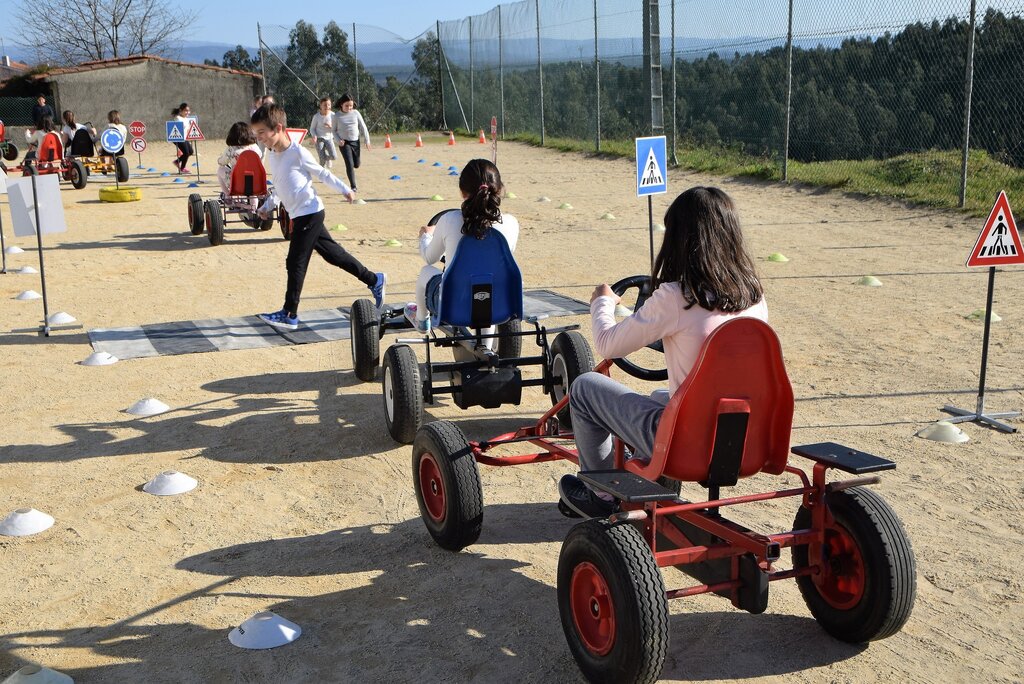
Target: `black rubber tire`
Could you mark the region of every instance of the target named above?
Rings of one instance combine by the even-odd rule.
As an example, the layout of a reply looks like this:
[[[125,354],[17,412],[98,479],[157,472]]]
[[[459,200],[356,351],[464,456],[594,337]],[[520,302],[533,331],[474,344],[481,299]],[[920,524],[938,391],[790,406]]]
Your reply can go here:
[[[472,544],[479,538],[483,519],[483,496],[478,467],[465,434],[456,424],[446,421],[438,421],[422,426],[417,432],[413,443],[412,468],[415,491],[422,519],[428,531],[439,546],[452,551],[458,551]],[[424,483],[428,488],[424,497]]]
[[[663,578],[641,533],[630,523],[613,524],[603,519],[591,519],[573,526],[562,545],[557,569],[557,599],[562,625],[570,650],[584,675],[590,682],[629,683],[653,683],[659,678],[667,652],[669,637],[668,609]],[[589,602],[581,607],[598,617],[609,611],[614,624],[612,637],[597,634],[590,637],[611,641],[596,649],[587,644],[574,615],[573,602],[587,601],[589,595]],[[605,583],[606,595],[600,590],[573,592],[573,580],[578,568],[592,577],[596,574]],[[601,596],[608,596],[611,605],[601,606]],[[588,584],[581,576],[579,589],[586,589]]]
[[[130,167],[128,161],[125,157],[115,157],[114,163],[115,169],[115,177],[118,183],[122,183],[127,182],[130,178]]]
[[[496,352],[500,358],[516,358],[521,357],[523,336],[515,335],[513,336],[498,338]],[[521,329],[521,321],[518,319],[512,319],[496,327],[496,334],[520,333]]]
[[[577,331],[563,331],[556,336],[550,347],[551,360],[550,371],[552,376],[557,375],[561,376],[564,370],[566,376],[561,379],[552,389],[551,394],[552,406],[556,404],[570,388],[575,379],[584,373],[593,370],[595,363],[591,349],[585,338]],[[557,415],[560,425],[571,429],[570,407],[566,405]]]
[[[423,396],[418,361],[412,348],[407,345],[402,344],[389,347],[384,354],[382,369],[382,394],[384,402],[384,414],[389,433],[395,441],[404,444],[411,444],[422,422],[423,408]]]
[[[205,220],[202,196],[197,193],[191,193],[188,199],[188,218],[190,233],[197,236],[203,233],[205,226]]]
[[[75,189],[83,189],[87,184],[88,178],[86,170],[82,162],[77,159],[70,161],[67,173],[67,178]]]
[[[204,206],[205,220],[205,224],[210,244],[213,246],[218,246],[222,244],[224,240],[224,226],[223,217],[220,204],[215,200],[207,200]]]
[[[267,231],[273,228],[275,222],[273,218],[263,219],[264,220],[257,219],[257,223],[256,228],[261,231]]]
[[[278,208],[278,220],[284,241],[290,241],[291,235],[290,219],[283,205]]]
[[[6,145],[3,156],[5,160],[10,161],[15,161],[18,157],[19,151],[16,145],[13,143],[8,142]]]
[[[916,562],[909,539],[899,518],[883,498],[871,490],[858,487],[826,494],[825,501],[836,523],[852,539],[860,553],[864,574],[863,591],[857,603],[847,608],[838,607],[826,600],[812,576],[797,577],[797,583],[810,612],[824,629],[835,638],[852,643],[863,643],[888,637],[899,631],[910,617],[916,596]],[[791,548],[794,570],[809,566],[809,546],[803,545]],[[812,525],[811,509],[801,506],[795,518],[794,529],[809,529]],[[831,560],[832,566],[847,566],[840,555]],[[822,554],[828,546],[822,546]]]
[[[380,317],[373,302],[367,299],[358,299],[353,302],[351,309],[350,325],[351,337],[351,349],[353,366],[356,377],[365,382],[372,382],[377,380],[380,361]]]

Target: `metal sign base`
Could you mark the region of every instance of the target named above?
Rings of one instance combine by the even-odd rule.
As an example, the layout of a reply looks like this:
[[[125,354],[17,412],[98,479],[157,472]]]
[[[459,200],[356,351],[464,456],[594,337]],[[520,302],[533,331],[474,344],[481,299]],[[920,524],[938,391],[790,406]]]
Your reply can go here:
[[[1009,412],[985,414],[981,409],[976,410],[962,409],[948,405],[940,409],[957,417],[948,419],[948,423],[975,422],[983,423],[1007,433],[1016,433],[1018,428],[996,420],[996,418],[1011,418],[1021,416],[1020,412]]]

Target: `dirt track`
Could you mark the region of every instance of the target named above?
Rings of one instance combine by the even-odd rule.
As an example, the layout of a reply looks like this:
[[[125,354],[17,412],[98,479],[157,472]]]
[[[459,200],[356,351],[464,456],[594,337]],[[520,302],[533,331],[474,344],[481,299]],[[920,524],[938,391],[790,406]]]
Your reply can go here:
[[[410,447],[396,448],[384,429],[379,386],[354,379],[348,342],[131,360],[98,369],[76,365],[91,352],[84,331],[59,332],[47,340],[23,331],[41,319],[41,303],[13,300],[22,289],[40,289],[37,275],[2,275],[0,281],[2,420],[0,514],[29,505],[54,515],[57,525],[35,538],[0,538],[0,679],[29,661],[67,672],[79,682],[577,681],[581,678],[563,639],[555,598],[555,569],[561,541],[571,525],[553,506],[562,464],[482,470],[486,518],[479,543],[456,555],[435,547],[419,519],[410,476]],[[983,323],[963,317],[984,305],[985,273],[962,267],[981,225],[955,214],[820,191],[673,172],[669,181],[673,194],[695,184],[719,184],[735,197],[767,290],[772,323],[781,337],[797,404],[792,443],[834,440],[894,459],[900,466],[876,487],[896,508],[912,538],[919,568],[915,614],[900,634],[864,649],[833,641],[814,623],[792,582],[775,583],[767,615],[750,616],[710,597],[674,601],[665,680],[864,681],[1019,681],[1024,663],[1024,613],[1018,555],[1024,533],[1023,439],[969,424],[967,445],[943,445],[913,437],[946,404],[974,406]],[[97,201],[98,177],[84,190],[62,192],[70,231],[47,239],[46,268],[51,311],[66,310],[90,328],[242,315],[278,309],[283,294],[285,245],[276,235],[237,228],[219,248],[187,233],[185,186],[147,173],[142,202],[110,206]],[[513,198],[502,206],[524,226],[517,255],[528,288],[548,287],[585,301],[595,284],[648,270],[646,203],[634,197],[631,163],[502,144],[498,162]],[[455,180],[442,169],[490,151],[468,141],[449,148],[439,136],[417,151],[408,139],[365,154],[359,182],[367,205],[350,207],[337,195],[327,196],[328,224],[344,223],[350,230],[333,234],[370,267],[390,273],[389,301],[409,299],[419,266],[414,237],[426,219],[458,195]],[[1018,341],[1024,336],[1020,269],[998,275],[988,379],[991,410],[1024,409]],[[534,419],[550,403],[536,390],[524,390],[523,406],[463,412],[448,405],[431,408],[428,419],[455,418],[471,437],[486,437]],[[244,652],[228,644],[227,631],[259,610],[272,610],[303,626],[304,636],[286,648]],[[303,309],[346,305],[366,292],[358,282],[314,257],[303,296]],[[163,499],[137,491],[152,476],[168,468],[186,472],[201,481],[195,492]],[[750,525],[789,530],[793,505],[751,507],[737,516]],[[146,396],[160,397],[173,411],[136,420],[122,410]],[[171,146],[154,142],[145,162],[169,170]],[[761,477],[742,483],[741,492],[777,486],[777,479]],[[33,251],[7,258],[9,266],[38,265]],[[883,280],[881,289],[853,284],[869,272]],[[211,164],[220,144],[203,143],[202,160]],[[674,194],[656,197],[655,212],[661,214]],[[670,570],[667,585],[684,587],[686,579]],[[790,263],[767,262],[770,252],[783,252]],[[11,245],[7,208],[3,227]]]

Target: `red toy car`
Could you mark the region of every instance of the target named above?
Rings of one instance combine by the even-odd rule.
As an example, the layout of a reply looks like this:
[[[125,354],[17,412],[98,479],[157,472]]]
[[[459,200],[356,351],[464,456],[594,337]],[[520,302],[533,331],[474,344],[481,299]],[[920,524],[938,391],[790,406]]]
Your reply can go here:
[[[204,202],[200,193],[191,193],[188,199],[188,222],[192,235],[200,235],[206,230],[211,245],[221,245],[224,240],[224,226],[228,223],[243,223],[262,232],[273,227],[275,218],[260,219],[256,212],[269,194],[266,172],[258,154],[248,149],[239,155],[232,169],[228,194]],[[291,231],[283,208],[278,214],[283,236],[288,239]],[[237,219],[231,220],[231,215],[237,215]]]

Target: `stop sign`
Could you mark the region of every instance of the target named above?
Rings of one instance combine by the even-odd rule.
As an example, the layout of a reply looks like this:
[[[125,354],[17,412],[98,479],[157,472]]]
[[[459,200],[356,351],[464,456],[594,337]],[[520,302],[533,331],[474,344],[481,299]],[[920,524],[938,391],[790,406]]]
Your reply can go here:
[[[143,137],[146,131],[146,126],[143,122],[139,121],[133,121],[129,126],[129,131],[132,136],[138,138]]]

